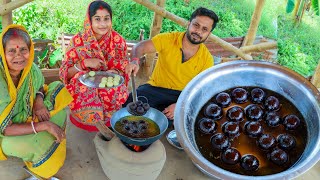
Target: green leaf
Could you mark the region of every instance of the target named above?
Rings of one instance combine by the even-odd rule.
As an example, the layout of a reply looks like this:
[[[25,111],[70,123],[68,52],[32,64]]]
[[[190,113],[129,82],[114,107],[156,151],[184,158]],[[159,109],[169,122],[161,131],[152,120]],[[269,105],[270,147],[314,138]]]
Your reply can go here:
[[[291,13],[293,10],[295,6],[295,0],[288,0],[286,8],[286,12],[289,13]]]
[[[45,59],[49,51],[49,49],[47,46],[46,48],[40,56],[38,56],[40,64],[44,59]]]
[[[320,16],[319,15],[320,11],[319,6],[319,0],[312,0],[311,4],[312,2],[312,7],[316,13],[316,15]]]
[[[62,58],[62,53],[61,49],[56,49],[51,55],[50,53],[49,60],[49,65],[50,67],[54,66],[57,62],[62,60],[63,56]]]

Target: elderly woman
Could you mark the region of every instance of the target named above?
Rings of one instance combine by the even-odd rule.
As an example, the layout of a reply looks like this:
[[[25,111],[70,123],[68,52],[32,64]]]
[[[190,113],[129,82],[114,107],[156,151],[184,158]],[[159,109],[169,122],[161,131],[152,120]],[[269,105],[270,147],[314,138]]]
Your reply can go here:
[[[34,49],[33,44],[27,32],[22,26],[16,25],[11,25],[2,31],[0,39],[0,51],[1,55],[0,62],[0,154],[0,160],[6,160],[7,156],[12,156],[20,158],[24,161],[29,170],[42,177],[48,178],[57,173],[64,163],[66,152],[65,128],[67,116],[65,108],[73,100],[61,82],[53,82],[48,86],[44,86],[44,78],[39,68],[33,63],[34,55]]]
[[[60,70],[60,77],[73,97],[73,101],[69,106],[71,110],[70,121],[76,126],[88,131],[96,131],[98,130],[95,125],[97,121],[102,120],[108,126],[110,126],[110,119],[113,113],[121,108],[121,106],[126,100],[128,96],[127,84],[128,82],[128,77],[125,73],[125,67],[128,63],[126,52],[127,48],[125,41],[117,32],[112,29],[112,9],[105,1],[92,1],[89,5],[85,21],[84,22],[84,32],[76,34],[71,40]],[[107,89],[101,89],[91,88],[84,85],[79,81],[79,77],[92,70],[95,71],[103,71],[120,74],[120,75],[125,77],[125,83],[115,88]]]

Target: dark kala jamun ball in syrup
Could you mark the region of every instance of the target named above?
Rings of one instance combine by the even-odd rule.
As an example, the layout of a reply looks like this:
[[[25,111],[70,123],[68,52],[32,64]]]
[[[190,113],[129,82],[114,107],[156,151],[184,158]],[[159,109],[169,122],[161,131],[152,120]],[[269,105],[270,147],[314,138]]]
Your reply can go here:
[[[235,88],[231,93],[232,99],[233,99],[235,103],[240,104],[244,103],[248,101],[248,93],[245,89],[241,88]]]
[[[258,121],[262,119],[263,117],[264,112],[262,108],[258,105],[254,104],[252,104],[248,105],[245,109],[246,115],[249,120],[254,121]]]
[[[215,99],[217,104],[224,108],[229,106],[231,103],[231,98],[229,94],[224,92],[222,92],[218,94]]]
[[[263,132],[263,128],[259,122],[255,121],[250,121],[246,123],[245,126],[245,132],[249,137],[256,138],[260,136]]]
[[[278,165],[282,165],[286,163],[286,161],[287,163],[289,158],[287,153],[281,149],[277,148],[276,148],[271,152],[270,156],[270,160],[274,163]]]
[[[217,125],[215,121],[211,119],[207,118],[204,118],[200,119],[197,125],[199,130],[203,133],[206,134],[213,134],[217,129]]]
[[[230,121],[239,122],[243,121],[245,117],[245,115],[244,110],[240,107],[238,106],[234,106],[227,110],[227,117]]]
[[[229,148],[227,149],[223,152],[221,152],[221,160],[225,163],[230,165],[234,165],[240,162],[241,156],[240,152],[237,149],[233,148]]]
[[[222,128],[223,132],[227,137],[231,138],[231,139],[239,136],[240,134],[240,127],[238,123],[237,122],[233,122],[232,121],[224,123]]]
[[[279,148],[280,148],[284,150],[289,150],[293,149],[296,145],[296,141],[294,137],[292,135],[288,134],[280,134],[277,138]]]
[[[218,134],[214,134],[211,138],[210,141],[213,148],[215,150],[221,151],[230,147],[230,145],[231,145],[229,140],[225,135],[221,133],[216,133]]]
[[[270,150],[275,147],[277,142],[275,137],[270,134],[263,134],[263,136],[262,134],[258,140],[258,146],[263,150]]]
[[[244,170],[249,171],[254,171],[258,170],[259,166],[259,161],[255,156],[248,154],[250,155],[245,155],[241,158],[240,163],[240,165]]]
[[[265,116],[265,121],[268,126],[273,127],[277,127],[280,123],[281,125],[281,119],[279,114],[275,111],[269,111],[271,112],[267,112]]]
[[[265,100],[265,104],[264,104],[267,111],[276,111],[280,109],[280,103],[279,99],[274,96],[270,96]]]
[[[264,91],[262,89],[258,88],[255,88],[251,90],[251,101],[254,103],[263,103],[264,100],[266,95]]]
[[[216,104],[212,103],[210,103],[205,107],[204,114],[205,116],[209,118],[211,118],[215,120],[217,120],[221,118],[223,114],[222,108]]]
[[[296,115],[291,114],[286,116],[285,115],[283,122],[283,124],[287,130],[294,130],[299,126],[301,121]]]

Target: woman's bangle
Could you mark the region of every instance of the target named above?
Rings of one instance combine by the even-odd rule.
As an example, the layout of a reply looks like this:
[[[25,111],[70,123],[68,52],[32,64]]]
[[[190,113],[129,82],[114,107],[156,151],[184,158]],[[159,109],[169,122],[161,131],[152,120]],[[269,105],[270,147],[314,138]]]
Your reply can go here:
[[[44,94],[40,91],[39,91],[35,93],[37,94],[35,95],[39,95],[43,98],[41,99],[44,99]]]
[[[78,71],[81,72],[79,71],[83,71],[77,67],[77,64],[74,64],[74,68]]]
[[[37,131],[35,130],[34,123],[32,120],[31,123],[32,129],[35,134],[37,134]]]
[[[80,63],[81,68],[84,70],[86,69],[86,67],[83,59]]]

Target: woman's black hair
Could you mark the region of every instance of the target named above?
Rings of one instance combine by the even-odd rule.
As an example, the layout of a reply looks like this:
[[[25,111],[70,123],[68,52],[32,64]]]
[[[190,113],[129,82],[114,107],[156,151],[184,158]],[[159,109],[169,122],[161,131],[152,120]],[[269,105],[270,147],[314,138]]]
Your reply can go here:
[[[107,10],[110,14],[111,21],[112,19],[112,11],[111,6],[107,3],[103,1],[94,1],[90,4],[89,9],[89,11],[90,21],[92,17],[96,14],[97,10],[101,8],[101,7]]]
[[[212,19],[213,21],[212,27],[211,31],[215,28],[217,23],[218,23],[219,19],[215,12],[213,12],[213,11],[206,8],[200,7],[199,8],[195,10],[192,14],[190,18],[190,22],[197,16],[206,16]]]

